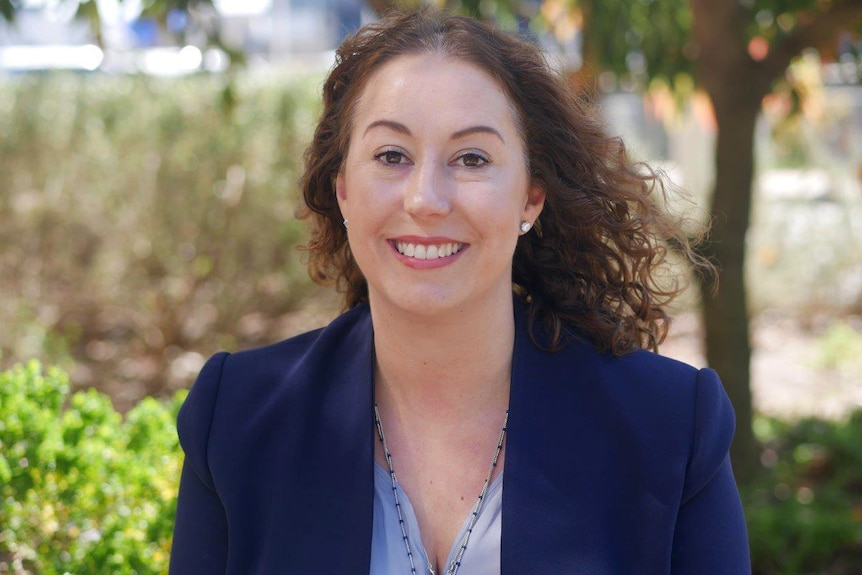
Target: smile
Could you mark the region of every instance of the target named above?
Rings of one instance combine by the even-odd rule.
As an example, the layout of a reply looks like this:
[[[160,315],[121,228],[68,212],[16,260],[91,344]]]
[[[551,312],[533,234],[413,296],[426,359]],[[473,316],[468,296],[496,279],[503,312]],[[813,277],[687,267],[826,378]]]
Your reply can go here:
[[[427,245],[396,241],[394,244],[397,251],[402,255],[416,259],[423,260],[431,260],[448,257],[457,253],[463,248],[464,244],[458,242],[435,245]]]

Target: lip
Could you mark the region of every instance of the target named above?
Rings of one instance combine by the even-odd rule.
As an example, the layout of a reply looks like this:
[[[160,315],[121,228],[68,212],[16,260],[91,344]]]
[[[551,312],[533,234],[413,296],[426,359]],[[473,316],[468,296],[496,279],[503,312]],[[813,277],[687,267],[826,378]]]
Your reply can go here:
[[[447,237],[441,237],[401,236],[387,240],[391,249],[397,259],[408,267],[419,270],[435,269],[447,266],[454,262],[469,248],[469,244]],[[426,246],[450,244],[459,244],[462,246],[458,252],[442,258],[429,259],[423,260],[410,257],[400,253],[395,245],[400,242]]]

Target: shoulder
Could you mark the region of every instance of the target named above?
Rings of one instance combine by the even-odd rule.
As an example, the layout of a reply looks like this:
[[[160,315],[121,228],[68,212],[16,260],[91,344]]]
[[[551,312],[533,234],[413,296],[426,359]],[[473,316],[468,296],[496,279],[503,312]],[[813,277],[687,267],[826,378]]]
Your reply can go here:
[[[532,371],[543,373],[562,386],[576,385],[618,395],[621,400],[629,399],[633,402],[686,402],[693,398],[699,377],[715,374],[710,370],[701,370],[683,362],[645,350],[638,350],[622,355],[614,355],[609,352],[598,350],[584,338],[570,337],[558,351],[548,352],[540,350],[526,336],[520,336],[516,353],[530,362]]]
[[[317,383],[331,379],[333,371],[343,368],[349,369],[351,362],[360,361],[371,345],[371,323],[367,306],[358,306],[334,319],[328,326],[293,337],[271,345],[232,353],[218,352],[205,363],[179,412],[177,426],[180,442],[194,469],[205,479],[209,472],[208,449],[213,437],[229,428],[233,434],[242,432],[249,421],[273,420],[280,404],[287,402],[301,410],[302,402],[315,388],[322,388]]]
[[[717,372],[708,368],[698,369],[682,362],[645,351],[637,351],[630,354],[608,361],[609,370],[614,372],[614,380],[627,382],[622,385],[624,394],[634,396],[629,405],[634,410],[648,406],[663,417],[672,419],[675,423],[675,431],[686,440],[687,460],[683,501],[693,496],[709,481],[728,455],[735,430],[735,413]]]
[[[603,393],[618,394],[622,401],[685,401],[693,396],[699,369],[682,362],[644,350],[638,350],[621,355],[599,350],[575,326],[568,326],[562,345],[555,351],[545,351],[539,348],[549,346],[551,338],[542,325],[529,324],[529,304],[516,299],[515,306],[516,335],[515,364],[521,364],[525,371],[544,374],[543,379],[554,381],[564,387],[575,385],[594,389]]]
[[[360,305],[337,317],[325,327],[301,334],[267,346],[245,350],[230,354],[225,360],[226,375],[241,373],[244,380],[251,381],[268,378],[276,374],[280,376],[316,366],[319,363],[331,362],[335,353],[349,352],[358,341],[363,341],[371,336],[370,315],[367,305]]]
[[[734,412],[717,373],[710,369],[699,369],[682,362],[642,350],[619,356],[600,352],[584,341],[571,341],[566,347],[552,354],[532,349],[521,354],[530,358],[528,366],[521,366],[523,376],[529,383],[521,394],[531,406],[531,412],[542,411],[571,428],[572,417],[582,418],[578,428],[606,451],[616,453],[645,476],[673,478],[670,482],[680,487],[679,496],[683,501],[693,496],[711,479],[727,456],[735,428]],[[559,438],[564,436],[564,424],[550,424]]]
[[[639,350],[620,356],[597,352],[589,348],[580,358],[592,356],[592,361],[587,363],[587,372],[592,374],[593,386],[601,386],[620,408],[634,418],[654,423],[658,427],[690,439],[692,454],[700,457],[710,445],[723,455],[727,452],[735,429],[734,412],[718,374],[710,368],[697,368],[680,361],[644,350]]]

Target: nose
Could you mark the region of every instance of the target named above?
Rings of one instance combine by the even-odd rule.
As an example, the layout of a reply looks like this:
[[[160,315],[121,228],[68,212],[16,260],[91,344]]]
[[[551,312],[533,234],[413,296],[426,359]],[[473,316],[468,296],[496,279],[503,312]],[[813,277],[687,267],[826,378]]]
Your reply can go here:
[[[437,166],[432,162],[424,162],[417,165],[407,182],[404,197],[404,209],[407,213],[416,218],[429,218],[443,216],[449,213],[450,205],[448,182],[443,169]]]

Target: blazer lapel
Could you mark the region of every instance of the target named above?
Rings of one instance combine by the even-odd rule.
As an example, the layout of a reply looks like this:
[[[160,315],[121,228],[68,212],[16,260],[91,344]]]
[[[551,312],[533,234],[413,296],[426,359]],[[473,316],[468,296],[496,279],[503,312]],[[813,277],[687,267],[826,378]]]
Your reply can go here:
[[[529,338],[525,305],[516,302],[516,336],[514,349],[504,476],[501,547],[502,575],[534,575],[553,573],[605,573],[602,558],[590,558],[597,548],[595,530],[601,528],[589,518],[589,500],[598,496],[589,482],[594,475],[579,472],[579,467],[588,466],[592,453],[589,404],[578,399],[582,387],[579,382],[591,377],[597,355],[585,343],[573,341],[564,353],[547,353],[537,348]],[[579,372],[573,373],[572,365],[577,365]]]
[[[293,568],[283,571],[293,573],[369,573],[373,506],[373,387],[371,382],[373,361],[373,331],[367,306],[361,306],[345,315],[358,314],[358,318],[348,324],[346,333],[336,329],[332,340],[319,347],[330,352],[311,362],[319,381],[310,382],[308,404],[311,427],[307,436],[310,446],[302,455],[303,482],[312,496],[296,502],[302,511],[300,516],[288,519],[298,523],[310,548]]]

